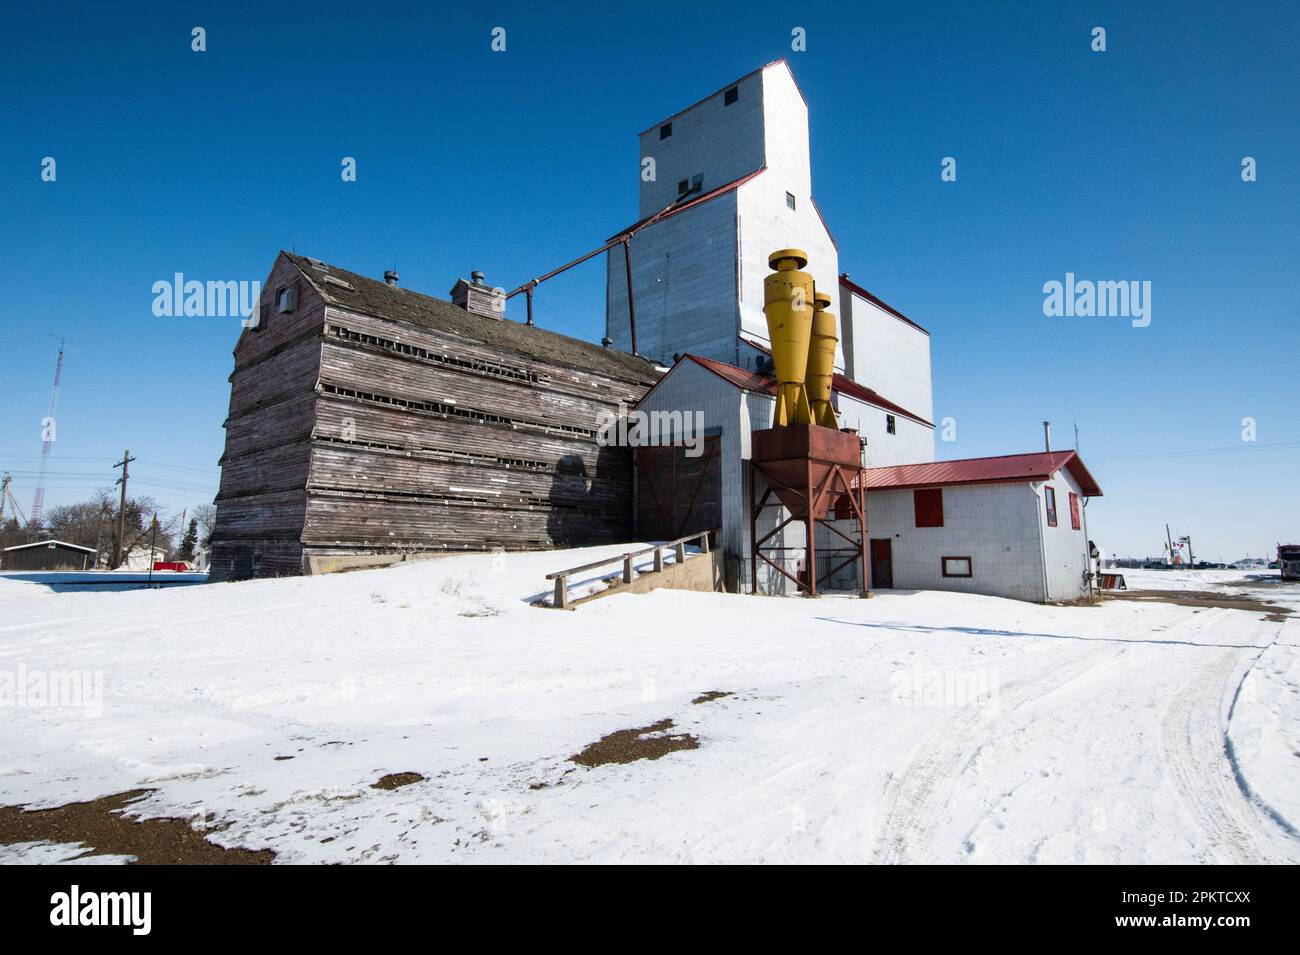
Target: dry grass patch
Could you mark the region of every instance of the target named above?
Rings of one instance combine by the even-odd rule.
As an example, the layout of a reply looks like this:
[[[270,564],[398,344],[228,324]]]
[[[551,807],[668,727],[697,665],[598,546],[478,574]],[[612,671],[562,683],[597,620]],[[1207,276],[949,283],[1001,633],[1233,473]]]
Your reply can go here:
[[[629,763],[643,759],[658,759],[672,752],[699,748],[699,740],[690,734],[667,734],[675,723],[670,719],[665,719],[649,726],[622,730],[607,735],[570,758],[572,762],[589,768],[614,763]]]
[[[49,809],[29,811],[20,806],[0,806],[0,844],[42,842],[83,845],[87,847],[78,858],[102,855],[135,856],[134,865],[269,865],[276,855],[273,851],[222,847],[207,841],[203,833],[192,826],[189,820],[177,818],[132,818],[122,814],[125,808],[150,794],[152,790],[140,789]]]

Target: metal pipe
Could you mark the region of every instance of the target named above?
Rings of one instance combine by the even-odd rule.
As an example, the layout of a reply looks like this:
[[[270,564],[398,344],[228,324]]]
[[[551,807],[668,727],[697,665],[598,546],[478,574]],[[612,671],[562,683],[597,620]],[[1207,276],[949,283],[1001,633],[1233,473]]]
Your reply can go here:
[[[869,549],[868,544],[868,533],[866,507],[866,494],[865,485],[858,488],[859,498],[858,506],[859,511],[862,589],[859,595],[866,596],[870,594],[870,586],[868,560]]]
[[[630,261],[630,233],[624,237],[622,242],[624,251],[630,333],[631,354],[638,355],[633,295],[632,272]]]
[[[531,305],[532,290],[539,284],[591,259],[620,244],[625,246],[625,259],[630,238],[641,230],[655,223],[680,204],[680,199],[674,199],[671,203],[652,216],[633,226],[596,249],[540,276],[523,283],[505,295],[505,301],[525,292]],[[629,295],[629,312],[631,316],[632,304],[630,270],[630,263],[628,269]],[[633,326],[633,354],[636,354],[635,331]],[[530,317],[528,324],[533,324]]]

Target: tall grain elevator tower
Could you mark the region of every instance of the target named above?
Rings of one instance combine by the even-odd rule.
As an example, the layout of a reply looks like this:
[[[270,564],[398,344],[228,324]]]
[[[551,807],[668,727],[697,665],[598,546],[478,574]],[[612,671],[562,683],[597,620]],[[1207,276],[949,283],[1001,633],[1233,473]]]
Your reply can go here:
[[[760,68],[640,133],[639,221],[658,220],[638,230],[630,241],[631,281],[638,353],[664,364],[687,352],[752,369],[760,353],[745,345],[741,337],[769,346],[763,306],[769,251],[793,246],[807,251],[817,289],[838,298],[838,252],[812,197],[807,104],[784,58]],[[624,245],[607,252],[607,336],[617,349],[632,350]],[[836,355],[836,370],[844,370],[842,349]]]

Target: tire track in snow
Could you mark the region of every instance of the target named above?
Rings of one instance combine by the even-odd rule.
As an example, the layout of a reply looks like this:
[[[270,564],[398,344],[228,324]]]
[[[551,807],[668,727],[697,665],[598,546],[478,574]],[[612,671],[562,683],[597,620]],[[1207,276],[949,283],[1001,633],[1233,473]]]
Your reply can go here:
[[[1043,697],[1089,672],[1102,662],[1122,653],[1122,646],[1087,650],[1075,657],[1055,663],[999,688],[996,707],[977,701],[963,706],[954,716],[931,731],[918,746],[921,754],[893,778],[886,792],[885,803],[886,817],[879,834],[874,859],[876,863],[897,864],[915,861],[916,851],[928,844],[939,821],[934,817],[943,804],[935,794],[946,783],[953,783],[978,752],[993,738],[999,717],[1004,708],[1014,710]]]
[[[1254,808],[1239,787],[1227,756],[1225,730],[1220,720],[1221,704],[1240,658],[1237,651],[1228,651],[1215,658],[1171,701],[1161,721],[1163,755],[1182,805],[1189,812],[1208,844],[1211,862],[1229,862],[1238,864],[1283,862],[1267,847],[1269,840],[1259,825]]]

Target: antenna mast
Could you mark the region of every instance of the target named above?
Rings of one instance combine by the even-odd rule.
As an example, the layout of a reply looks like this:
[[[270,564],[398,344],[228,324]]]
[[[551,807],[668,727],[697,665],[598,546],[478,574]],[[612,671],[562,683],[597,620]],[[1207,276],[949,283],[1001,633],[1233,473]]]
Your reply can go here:
[[[64,351],[64,340],[60,339],[54,382],[46,417],[42,423],[43,445],[39,475],[32,505],[31,522],[38,530],[43,522],[43,511],[48,461],[55,435],[55,419],[60,385]]]

